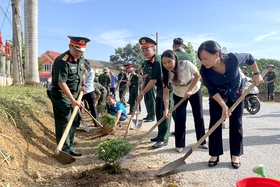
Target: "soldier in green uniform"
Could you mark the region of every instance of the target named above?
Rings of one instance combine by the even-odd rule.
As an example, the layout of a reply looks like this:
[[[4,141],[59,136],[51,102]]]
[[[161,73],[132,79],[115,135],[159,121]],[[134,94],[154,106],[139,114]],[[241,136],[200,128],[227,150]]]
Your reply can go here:
[[[149,89],[144,96],[144,102],[146,107],[147,115],[144,119],[143,117],[144,122],[151,122],[155,120],[155,116],[156,94],[156,86],[154,86]],[[152,70],[151,66],[148,60],[145,60],[141,66],[142,67],[138,68],[138,71],[142,70],[144,76],[143,79],[143,85],[145,88],[151,79],[151,76]]]
[[[99,73],[96,73],[95,76],[94,85],[96,97],[96,105],[106,105],[106,96],[108,95],[107,92],[106,88],[99,83],[98,82]]]
[[[164,106],[162,95],[163,96],[162,72],[161,61],[161,60],[160,56],[156,54],[156,45],[157,43],[151,39],[147,37],[143,37],[139,39],[139,43],[141,44],[142,48],[142,53],[145,59],[144,66],[147,65],[152,73],[144,75],[144,79],[146,76],[150,76],[150,80],[149,81],[142,92],[138,95],[137,100],[142,100],[144,95],[151,89],[156,85],[156,111],[156,117],[158,122],[163,116]],[[170,118],[166,118],[158,127],[158,132],[157,137],[151,139],[151,141],[156,142],[152,147],[155,149],[165,146],[168,143],[170,126]],[[168,100],[164,102],[169,102],[169,107],[173,107],[172,99],[173,95],[173,89],[171,86],[170,89],[169,100]]]
[[[126,102],[124,98],[123,98],[122,102],[121,99],[122,97],[126,88],[128,80],[127,74],[124,71],[125,68],[122,66],[120,66],[119,69],[120,73],[118,75],[118,80],[117,84],[119,84],[119,95],[120,101],[126,108]]]
[[[185,48],[184,42],[182,38],[175,38],[173,41],[173,50],[176,54],[180,62],[180,60],[187,60],[191,62],[193,62],[194,59],[192,58],[190,54],[185,51],[184,46]]]
[[[68,36],[70,39],[69,50],[65,52],[59,56],[55,59],[54,64],[52,71],[52,79],[51,100],[53,105],[53,109],[55,121],[55,126],[56,140],[57,144],[58,144],[64,132],[69,120],[73,110],[75,106],[83,106],[82,102],[78,102],[77,98],[80,91],[86,92],[85,77],[85,60],[83,56],[84,52],[86,49],[86,43],[90,41],[88,38],[82,37]],[[76,152],[73,147],[74,136],[76,129],[79,125],[78,115],[76,115],[73,121],[71,128],[63,146],[61,150],[73,156],[80,156],[83,154],[80,152]]]
[[[141,71],[140,73],[132,67],[132,63],[130,62],[126,64],[125,67],[128,73],[130,73],[130,82],[128,86],[130,87],[129,92],[129,98],[130,110],[128,114],[126,115],[131,115],[133,112],[138,94],[141,92],[141,90],[140,91],[140,92],[138,90],[141,89],[142,80],[142,79],[137,76],[138,74],[142,75]],[[141,105],[139,102],[139,114],[141,111]]]
[[[268,68],[268,72],[266,73],[265,78],[267,86],[267,97],[269,102],[273,102],[274,100],[275,95],[274,94],[275,83],[276,79],[276,75],[274,70],[274,66],[275,65],[271,64],[266,68]]]
[[[106,67],[104,67],[103,70],[103,74],[100,75],[98,79],[98,82],[106,88],[107,92],[108,95],[110,92],[111,77],[110,77],[109,73],[109,69]]]

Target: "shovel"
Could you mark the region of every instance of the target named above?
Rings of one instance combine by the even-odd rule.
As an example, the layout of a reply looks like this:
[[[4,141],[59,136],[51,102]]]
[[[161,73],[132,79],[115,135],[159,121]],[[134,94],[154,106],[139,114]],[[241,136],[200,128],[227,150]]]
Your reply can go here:
[[[65,152],[62,151],[63,144],[64,144],[69,132],[72,125],[74,119],[79,109],[79,107],[77,106],[75,106],[70,118],[62,136],[56,149],[54,153],[54,158],[59,162],[62,164],[69,164],[73,163],[76,159],[69,154]],[[83,94],[83,93],[81,90],[77,100],[79,102],[81,101]]]
[[[136,119],[137,120],[133,121],[132,122],[131,128],[134,130],[135,129],[140,129],[142,125],[143,121],[143,119],[138,121],[138,117],[140,110],[140,102],[138,108],[136,115]],[[144,88],[139,88],[138,92],[141,92],[143,89]]]
[[[79,115],[81,120],[80,121],[82,125],[85,132],[89,132],[89,127],[86,122],[86,120],[85,122],[82,118],[81,112],[79,109]]]
[[[139,120],[138,121],[138,117],[140,110],[139,112],[139,108],[138,106],[138,110],[136,114],[136,119],[132,121],[131,128],[134,130],[140,129],[143,123],[143,119]]]
[[[225,117],[221,117],[207,132],[184,156],[166,165],[157,172],[157,176],[159,176],[165,174],[178,168],[186,164],[185,159],[189,157],[206,138],[227,118]],[[230,106],[229,112],[233,112],[233,111],[240,103],[250,92],[250,90],[254,89],[255,83],[251,84],[249,88],[244,91],[244,92],[232,106],[231,108]],[[264,76],[266,72],[264,70],[261,75]]]
[[[118,80],[118,83],[116,87],[116,91],[117,91],[122,80],[124,76],[123,74],[121,78],[119,82]]]
[[[145,136],[143,136],[138,140],[134,146],[134,148],[140,144],[142,140],[148,136],[155,128],[163,122],[166,118],[163,116],[148,132],[143,135]],[[171,108],[169,112],[172,114],[173,111],[176,110],[177,107],[183,103],[185,99],[183,98],[172,108]]]
[[[133,147],[130,152],[134,150],[141,142],[144,138],[148,136],[155,128],[163,122],[166,118],[163,116],[153,127],[138,140]],[[170,111],[171,115],[173,111],[176,110],[177,107],[182,104],[183,101],[184,103],[184,98],[182,98],[174,107],[170,109]],[[122,163],[126,163],[131,159],[129,159],[126,157],[125,156],[122,160]]]
[[[90,117],[101,127],[102,127],[104,126],[100,124],[98,120],[97,122],[97,119],[93,117],[89,111],[84,107],[83,108]]]
[[[135,105],[134,109],[129,120],[126,130],[124,137],[125,140],[127,137],[128,132],[130,127],[130,124],[135,113],[137,109],[140,102],[138,99]],[[133,126],[136,127],[136,125]]]
[[[101,130],[107,133],[111,133],[115,131],[115,129],[113,128],[107,127],[109,126],[104,126],[101,124],[100,123],[96,118],[94,118],[88,110],[84,108],[84,109],[90,116],[101,128]]]
[[[128,87],[127,85],[124,91],[120,100],[120,102],[122,102],[125,96],[128,89],[129,89],[129,85]],[[126,83],[129,84],[131,80],[132,79],[128,79],[130,80]]]

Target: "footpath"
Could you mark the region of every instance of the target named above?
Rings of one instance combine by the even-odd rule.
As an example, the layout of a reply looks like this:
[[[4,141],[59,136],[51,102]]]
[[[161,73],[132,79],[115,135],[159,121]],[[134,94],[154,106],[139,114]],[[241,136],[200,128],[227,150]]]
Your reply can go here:
[[[229,137],[228,118],[226,121],[226,127],[223,131],[223,142],[224,154],[220,156],[220,161],[217,166],[210,168],[208,166],[209,155],[208,150],[197,148],[185,161],[187,164],[170,173],[175,176],[176,180],[174,184],[180,187],[232,187],[236,186],[236,182],[241,179],[248,177],[257,177],[258,175],[252,172],[252,168],[260,164],[264,165],[266,169],[266,174],[268,177],[280,179],[280,103],[272,102],[261,102],[261,109],[257,114],[251,115],[244,109],[243,125],[244,145],[244,155],[240,156],[241,166],[239,169],[232,168],[229,150]],[[175,140],[174,136],[170,134],[169,142],[167,146],[155,150],[154,154],[156,154],[160,160],[167,164],[184,156],[189,149],[197,142],[196,139],[191,107],[188,104],[187,111],[187,122],[186,147],[181,153],[175,152]],[[209,122],[209,111],[208,98],[203,98],[204,116],[206,130],[208,130]],[[143,123],[142,128],[144,132],[149,130],[156,122]],[[146,109],[143,101],[141,101],[142,109],[139,119],[146,117]],[[150,138],[156,137],[157,132],[157,128],[151,133]],[[174,122],[172,119],[170,132],[174,132]],[[127,108],[129,111],[129,106]]]

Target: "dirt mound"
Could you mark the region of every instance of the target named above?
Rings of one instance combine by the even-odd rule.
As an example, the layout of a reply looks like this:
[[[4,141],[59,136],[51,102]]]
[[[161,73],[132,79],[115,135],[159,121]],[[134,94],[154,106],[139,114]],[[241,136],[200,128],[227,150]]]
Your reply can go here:
[[[83,156],[70,165],[63,165],[57,162],[52,156],[56,147],[54,131],[54,123],[51,104],[46,97],[44,100],[39,100],[31,104],[36,105],[41,104],[45,106],[44,110],[32,111],[32,115],[19,112],[20,119],[16,119],[15,121],[21,120],[20,125],[14,124],[11,118],[0,115],[0,164],[1,170],[0,177],[2,186],[96,186],[106,187],[113,186],[166,186],[173,181],[171,176],[159,178],[155,176],[156,171],[163,165],[153,153],[155,151],[148,148],[150,145],[144,143],[138,146],[130,155],[131,160],[122,166],[123,172],[119,175],[109,175],[103,167],[103,161],[98,159],[97,149],[97,145],[104,140],[119,137],[123,138],[125,133],[126,125],[118,129],[114,135],[104,134],[99,128],[95,127],[92,121],[89,117],[84,118],[90,126],[90,130],[87,134],[80,126],[75,135],[75,139],[78,143],[75,150],[83,152]],[[130,131],[128,139],[132,144],[144,133],[140,131]]]

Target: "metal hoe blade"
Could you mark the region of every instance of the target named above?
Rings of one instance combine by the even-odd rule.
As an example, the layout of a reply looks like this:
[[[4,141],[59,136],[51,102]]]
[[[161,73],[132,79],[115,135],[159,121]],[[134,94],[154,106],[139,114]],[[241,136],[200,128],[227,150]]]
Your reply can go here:
[[[227,118],[223,116],[206,132],[204,136],[200,138],[196,144],[182,157],[166,165],[161,169],[158,171],[157,175],[159,176],[167,173],[179,167],[186,164],[184,160],[191,155],[193,151],[195,151],[204,140]],[[249,88],[244,91],[244,92],[238,99],[230,108],[229,110],[230,112],[234,111],[234,110],[246,96],[247,95],[248,95],[255,85],[254,82]],[[266,72],[264,70],[262,73],[262,76],[264,76]]]
[[[81,120],[81,123],[85,132],[89,132],[89,127],[85,121],[83,120]]]
[[[186,164],[186,163],[183,158],[182,156],[181,158],[174,161],[166,165],[158,171],[157,175],[159,176],[167,173],[176,169],[177,168],[178,168]]]
[[[54,154],[53,157],[60,163],[64,165],[69,164],[70,164],[76,161],[76,159],[69,154],[65,152],[58,150],[56,151],[60,152],[58,154]]]
[[[130,125],[131,129],[136,130],[141,128],[143,121],[144,120],[138,120],[137,122],[137,118],[136,120],[132,120],[131,127]]]

